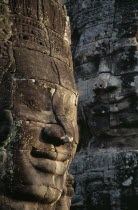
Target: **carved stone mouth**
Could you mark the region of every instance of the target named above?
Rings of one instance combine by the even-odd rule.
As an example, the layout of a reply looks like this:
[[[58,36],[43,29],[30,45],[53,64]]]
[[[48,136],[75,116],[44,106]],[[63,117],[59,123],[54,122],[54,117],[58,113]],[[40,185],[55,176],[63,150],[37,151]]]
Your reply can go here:
[[[39,152],[44,153],[50,151],[56,152],[54,151],[56,151],[54,146],[53,145],[48,148],[41,148],[39,149],[33,146],[32,149],[34,151],[38,152],[41,151]]]
[[[57,149],[54,147],[52,148],[38,149],[34,147],[32,147],[31,154],[32,157],[41,158],[43,158],[53,160],[62,161],[66,161],[68,158],[69,160],[70,154],[71,156],[70,152],[65,153],[61,153],[55,150]]]
[[[56,160],[56,154],[55,149],[47,149],[43,150],[45,149],[40,150],[42,149],[37,149],[33,147],[31,153],[32,156],[38,158],[46,158],[54,160]]]
[[[62,176],[64,175],[67,169],[68,163],[68,162],[59,161],[55,160],[47,159],[49,158],[43,159],[45,158],[39,158],[29,157],[29,161],[34,168],[38,171],[40,171],[44,173],[54,174]]]

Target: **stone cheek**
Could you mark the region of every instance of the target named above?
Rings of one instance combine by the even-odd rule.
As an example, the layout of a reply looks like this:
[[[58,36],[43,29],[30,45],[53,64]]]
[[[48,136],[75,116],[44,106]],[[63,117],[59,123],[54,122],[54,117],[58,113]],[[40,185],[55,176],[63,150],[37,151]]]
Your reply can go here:
[[[0,27],[0,37],[1,41],[0,46],[0,138],[0,209],[3,210],[7,208],[37,210],[35,209],[60,210],[62,209],[67,210],[70,208],[71,197],[73,193],[73,177],[68,173],[68,169],[76,150],[78,142],[77,113],[77,93],[73,74],[71,53],[70,50],[70,37],[69,20],[67,16],[66,11],[60,0],[56,1],[45,1],[33,0],[16,1],[12,0],[10,1],[2,1],[0,4],[1,23]]]
[[[72,35],[72,49],[75,73],[79,95],[79,109],[78,113],[79,117],[80,143],[78,149],[78,153],[70,169],[75,175],[75,194],[72,201],[72,209],[110,209],[114,210],[130,209],[128,210],[136,209],[137,203],[137,156],[138,140],[138,114],[137,110],[138,102],[138,96],[137,77],[138,67],[137,63],[138,59],[137,48],[137,14],[138,2],[134,0],[130,1],[107,0],[103,1],[77,0],[78,1],[69,0],[63,2],[66,4],[71,21]],[[124,162],[124,157],[128,155],[131,150],[130,160],[129,165]],[[133,163],[136,162],[135,169]]]

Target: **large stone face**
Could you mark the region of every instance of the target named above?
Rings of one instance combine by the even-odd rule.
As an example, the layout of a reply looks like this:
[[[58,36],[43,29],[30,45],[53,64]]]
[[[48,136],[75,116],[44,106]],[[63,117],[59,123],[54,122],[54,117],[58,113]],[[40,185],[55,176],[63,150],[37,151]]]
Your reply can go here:
[[[60,0],[46,0],[42,1],[36,0],[17,0],[4,0],[0,2],[0,106],[0,210],[8,209],[23,210],[27,209],[32,210],[40,209],[55,210],[68,210],[70,207],[70,199],[73,192],[72,185],[73,177],[68,174],[68,169],[76,150],[78,142],[77,121],[77,95],[72,66],[72,59],[70,49],[70,35],[69,20]]]
[[[75,0],[77,1],[69,0],[64,2],[67,6],[71,21],[72,35],[72,49],[74,62],[74,66],[79,95],[79,112],[80,144],[78,148],[78,152],[70,170],[75,174],[75,192],[72,203],[73,209],[94,209],[99,210],[103,209],[124,210],[131,210],[137,209],[138,203],[137,199],[138,197],[138,178],[137,174],[138,166],[138,155],[137,151],[138,147],[138,59],[137,24],[138,1],[134,0],[130,1],[108,0]]]

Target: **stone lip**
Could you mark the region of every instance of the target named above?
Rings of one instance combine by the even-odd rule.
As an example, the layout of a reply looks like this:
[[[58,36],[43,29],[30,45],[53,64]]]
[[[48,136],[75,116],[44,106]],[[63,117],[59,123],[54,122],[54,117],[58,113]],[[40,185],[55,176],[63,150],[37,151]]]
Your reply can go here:
[[[44,172],[45,173],[49,173],[63,176],[64,175],[66,170],[67,170],[67,162],[64,163],[63,161],[57,161],[53,160],[55,161],[45,158],[35,158],[30,155],[29,156],[26,152],[28,160],[35,169],[39,171],[39,170]],[[25,152],[24,150],[23,153]]]
[[[56,151],[56,148],[50,149],[41,149],[33,148],[31,152],[31,154],[33,157],[40,158],[44,158],[52,160],[62,161],[66,161],[70,156],[71,155],[69,151],[69,153],[64,153]]]

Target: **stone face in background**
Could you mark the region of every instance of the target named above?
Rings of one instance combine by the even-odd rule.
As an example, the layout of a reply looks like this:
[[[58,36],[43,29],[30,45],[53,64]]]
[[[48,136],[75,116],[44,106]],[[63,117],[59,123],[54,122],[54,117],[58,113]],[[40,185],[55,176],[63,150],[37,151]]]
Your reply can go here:
[[[76,209],[117,210],[133,210],[137,209],[138,203],[138,178],[137,174],[138,168],[138,76],[138,63],[137,20],[138,4],[137,0],[128,1],[126,0],[118,1],[120,0],[92,0],[68,0],[65,1],[71,21],[72,35],[72,48],[75,72],[79,95],[79,108],[78,112],[79,116],[80,142],[77,155],[72,165],[70,170],[75,176],[75,193],[72,202],[72,209]]]
[[[68,210],[70,207],[70,200],[73,193],[72,183],[74,178],[68,173],[68,168],[75,153],[78,142],[77,121],[77,95],[72,66],[72,59],[70,49],[70,36],[69,19],[63,6],[60,0],[46,0],[42,1],[36,0],[2,0],[0,3],[0,209],[31,210],[41,209],[54,210]]]

